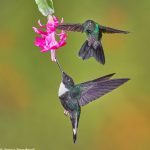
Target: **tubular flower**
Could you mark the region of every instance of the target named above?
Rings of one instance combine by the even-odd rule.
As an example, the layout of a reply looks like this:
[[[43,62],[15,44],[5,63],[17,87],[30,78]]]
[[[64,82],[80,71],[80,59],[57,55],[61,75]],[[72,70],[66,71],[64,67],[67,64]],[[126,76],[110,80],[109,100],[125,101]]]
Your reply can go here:
[[[36,37],[36,38],[34,42],[35,45],[39,47],[40,47],[42,53],[43,52],[51,51],[51,57],[52,61],[56,61],[55,56],[56,58],[55,54],[55,50],[56,50],[65,45],[66,43],[66,37],[67,37],[66,33],[62,30],[59,34],[57,32],[56,34],[56,29],[59,24],[59,23],[58,19],[54,16],[50,16],[48,19],[48,21],[46,25],[44,27],[40,22],[39,20],[38,22],[40,29],[38,29],[35,27],[33,27],[33,30],[38,34],[42,36],[40,37]],[[58,36],[59,40],[60,41],[56,41],[56,36]],[[64,22],[63,19],[62,19],[60,23],[61,25]],[[44,29],[45,29],[45,31],[41,30]]]

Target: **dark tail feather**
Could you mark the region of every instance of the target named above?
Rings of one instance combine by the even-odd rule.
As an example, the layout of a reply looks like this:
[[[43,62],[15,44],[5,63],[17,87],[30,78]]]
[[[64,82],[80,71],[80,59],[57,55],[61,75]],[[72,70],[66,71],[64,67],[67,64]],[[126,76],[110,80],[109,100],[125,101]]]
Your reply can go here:
[[[97,45],[94,49],[94,56],[97,61],[104,65],[105,63],[105,57],[103,48],[101,43],[97,41]],[[93,47],[94,47],[94,46],[93,45]]]
[[[73,137],[74,145],[76,142],[77,136],[78,135],[73,133]]]
[[[77,123],[78,125],[77,121],[77,117],[74,116],[74,113],[73,116],[70,118],[72,123],[73,135],[73,139],[74,143],[76,143],[77,137]]]
[[[99,62],[104,65],[105,63],[105,57],[102,45],[101,44],[99,41],[95,41],[95,44],[94,44],[90,46],[89,45],[87,39],[84,44],[82,46],[79,52],[79,57],[80,57],[84,60],[89,59],[87,58],[93,57]]]
[[[80,57],[84,60],[85,60],[93,56],[93,52],[92,47],[88,45],[88,41],[86,40],[82,46],[80,50],[78,56],[79,54],[79,58]]]
[[[75,145],[77,138],[77,131],[78,125],[80,114],[79,112],[79,115],[76,111],[76,113],[73,112],[70,117],[71,123],[72,123],[73,135],[73,140]]]

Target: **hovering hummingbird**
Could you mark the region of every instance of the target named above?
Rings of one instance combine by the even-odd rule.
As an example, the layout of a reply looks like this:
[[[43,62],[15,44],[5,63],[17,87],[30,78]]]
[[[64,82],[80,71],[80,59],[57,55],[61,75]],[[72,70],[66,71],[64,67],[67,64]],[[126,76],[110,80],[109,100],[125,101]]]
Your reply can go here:
[[[92,20],[88,20],[81,24],[62,24],[57,27],[59,29],[67,31],[81,32],[85,32],[87,36],[87,40],[84,43],[80,49],[79,54],[78,52],[79,57],[80,57],[84,60],[89,59],[87,58],[93,57],[100,63],[104,65],[105,63],[105,57],[101,41],[102,35],[104,33],[121,33],[125,34],[129,33],[128,31],[124,31],[107,27],[100,25],[94,21]]]
[[[64,111],[65,114],[69,116],[72,124],[73,134],[73,140],[75,144],[77,137],[77,130],[79,122],[81,110],[81,106],[87,105],[88,103],[93,101],[99,98],[117,88],[129,80],[128,78],[114,79],[109,79],[115,74],[110,74],[90,81],[79,84],[75,84],[72,78],[64,72],[58,62],[57,60],[57,63],[62,74],[62,80],[59,88],[58,95],[61,103],[65,110]]]

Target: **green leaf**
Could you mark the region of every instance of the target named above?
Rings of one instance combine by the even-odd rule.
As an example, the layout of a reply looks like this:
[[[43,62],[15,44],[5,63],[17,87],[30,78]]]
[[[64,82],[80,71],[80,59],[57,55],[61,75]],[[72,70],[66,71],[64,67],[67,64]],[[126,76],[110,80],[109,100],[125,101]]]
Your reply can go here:
[[[46,16],[51,15],[54,13],[53,1],[51,0],[35,0],[35,1],[38,6],[39,11],[43,14],[42,15]]]

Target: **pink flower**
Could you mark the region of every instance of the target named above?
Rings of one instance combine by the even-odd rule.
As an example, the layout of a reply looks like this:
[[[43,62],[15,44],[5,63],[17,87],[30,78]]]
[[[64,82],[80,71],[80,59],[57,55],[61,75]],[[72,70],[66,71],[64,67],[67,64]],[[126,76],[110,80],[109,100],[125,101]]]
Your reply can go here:
[[[66,43],[66,39],[67,35],[66,34],[63,30],[58,34],[56,32],[56,28],[59,24],[59,23],[58,19],[54,16],[49,16],[49,18],[47,23],[44,27],[40,22],[39,20],[38,23],[40,28],[42,28],[40,29],[35,28],[37,27],[33,27],[34,31],[38,34],[42,36],[40,37],[36,37],[35,41],[34,42],[35,45],[41,48],[41,52],[44,52],[51,51],[51,57],[52,61],[56,61],[55,56],[56,58],[55,54],[55,50],[56,50],[65,45]],[[60,41],[56,41],[55,35],[56,36],[58,36],[59,40]],[[64,22],[63,19],[62,19],[60,23],[61,25]],[[42,30],[41,29],[45,29],[47,30],[45,31]]]

